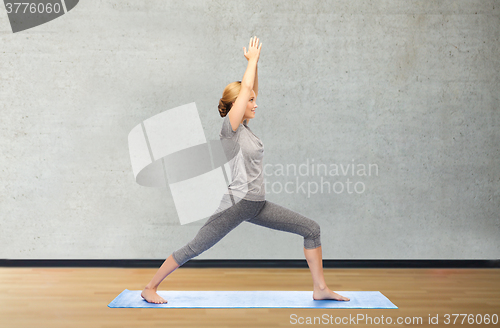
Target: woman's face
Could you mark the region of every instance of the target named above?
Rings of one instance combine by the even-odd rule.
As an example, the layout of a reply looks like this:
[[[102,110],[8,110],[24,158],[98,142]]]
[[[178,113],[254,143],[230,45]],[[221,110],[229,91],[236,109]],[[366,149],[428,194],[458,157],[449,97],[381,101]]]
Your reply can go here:
[[[255,110],[257,107],[256,100],[256,96],[254,91],[252,89],[251,94],[251,96],[247,104],[246,110],[244,115],[244,119],[251,119],[255,117]]]

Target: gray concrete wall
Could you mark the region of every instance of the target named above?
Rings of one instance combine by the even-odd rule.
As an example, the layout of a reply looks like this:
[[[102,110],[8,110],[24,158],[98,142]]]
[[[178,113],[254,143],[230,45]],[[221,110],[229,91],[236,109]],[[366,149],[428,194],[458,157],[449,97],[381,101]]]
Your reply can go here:
[[[180,226],[169,189],[144,188],[134,182],[126,138],[132,128],[147,118],[171,108],[196,101],[207,139],[217,138],[222,121],[216,108],[225,84],[242,78],[246,65],[242,48],[254,34],[264,43],[259,64],[260,88],[257,117],[249,124],[264,143],[267,168],[268,199],[316,220],[321,226],[324,259],[498,259],[500,252],[499,66],[500,1],[203,1],[147,1],[82,1],[69,13],[43,25],[13,35],[4,8],[0,7],[0,225],[0,258],[23,259],[153,259],[163,259],[194,237],[204,220]],[[303,259],[301,237],[244,223],[197,259]],[[333,169],[338,166],[340,175],[276,175],[279,165],[324,164]],[[336,183],[336,191],[307,193],[307,184]],[[341,172],[348,165],[355,165],[355,172]],[[288,182],[290,192],[278,191]],[[357,171],[366,165],[366,176]]]

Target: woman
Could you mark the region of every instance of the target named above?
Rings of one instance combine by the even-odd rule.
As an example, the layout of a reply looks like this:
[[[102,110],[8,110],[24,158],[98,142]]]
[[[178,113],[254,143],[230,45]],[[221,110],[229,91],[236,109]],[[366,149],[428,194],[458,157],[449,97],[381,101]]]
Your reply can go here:
[[[230,164],[232,176],[232,181],[228,187],[229,193],[224,195],[226,203],[232,205],[212,215],[209,219],[200,229],[197,235],[188,244],[172,253],[161,266],[153,278],[140,294],[147,301],[153,303],[168,303],[156,293],[160,283],[171,273],[190,259],[200,254],[211,247],[237,226],[244,221],[274,229],[298,234],[304,237],[304,253],[312,275],[314,285],[313,300],[320,300],[329,299],[349,302],[349,298],[336,294],[328,288],[324,279],[322,264],[322,253],[320,239],[320,227],[316,222],[288,209],[266,200],[265,195],[262,164],[263,152],[263,145],[260,139],[254,135],[248,126],[248,120],[255,118],[255,111],[257,107],[256,100],[258,93],[258,82],[257,65],[262,45],[257,37],[252,37],[250,41],[248,50],[244,47],[244,55],[249,62],[241,82],[233,82],[224,89],[223,96],[219,103],[219,113],[224,119],[220,134],[221,141],[227,154],[232,154]]]

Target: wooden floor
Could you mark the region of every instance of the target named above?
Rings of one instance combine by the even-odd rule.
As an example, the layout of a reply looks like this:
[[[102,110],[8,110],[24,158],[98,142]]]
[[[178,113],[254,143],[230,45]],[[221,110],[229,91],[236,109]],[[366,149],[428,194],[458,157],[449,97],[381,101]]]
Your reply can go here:
[[[500,269],[325,269],[325,278],[331,290],[338,291],[380,291],[400,309],[386,310],[371,309],[337,310],[309,309],[113,309],[106,306],[124,289],[141,290],[157,269],[81,268],[0,268],[0,328],[29,327],[41,328],[46,327],[83,327],[87,328],[108,327],[290,327],[303,326],[354,326],[353,320],[350,324],[335,324],[335,318],[346,320],[350,317],[370,316],[373,320],[392,319],[392,325],[369,323],[361,319],[356,325],[361,327],[408,326],[428,327],[429,316],[434,317],[438,316],[439,324],[432,327],[465,327],[482,326],[462,321],[463,315],[449,325],[444,324],[446,314],[469,314],[478,319],[487,315],[500,315]],[[311,290],[312,280],[308,269],[219,269],[179,268],[162,283],[159,290]],[[328,316],[333,323],[305,324],[306,320]],[[408,320],[422,319],[422,323],[396,324],[397,317]],[[292,318],[303,317],[304,324],[293,324]],[[483,326],[487,327],[500,326],[500,322]]]

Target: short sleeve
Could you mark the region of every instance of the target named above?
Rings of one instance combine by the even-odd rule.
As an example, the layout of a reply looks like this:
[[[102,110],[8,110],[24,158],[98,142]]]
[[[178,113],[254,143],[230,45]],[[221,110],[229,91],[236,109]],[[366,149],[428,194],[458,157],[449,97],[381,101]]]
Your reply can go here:
[[[239,128],[235,131],[232,130],[232,127],[228,116],[226,115],[223,120],[222,128],[221,129],[220,133],[220,137],[227,138],[233,138],[237,133]]]

